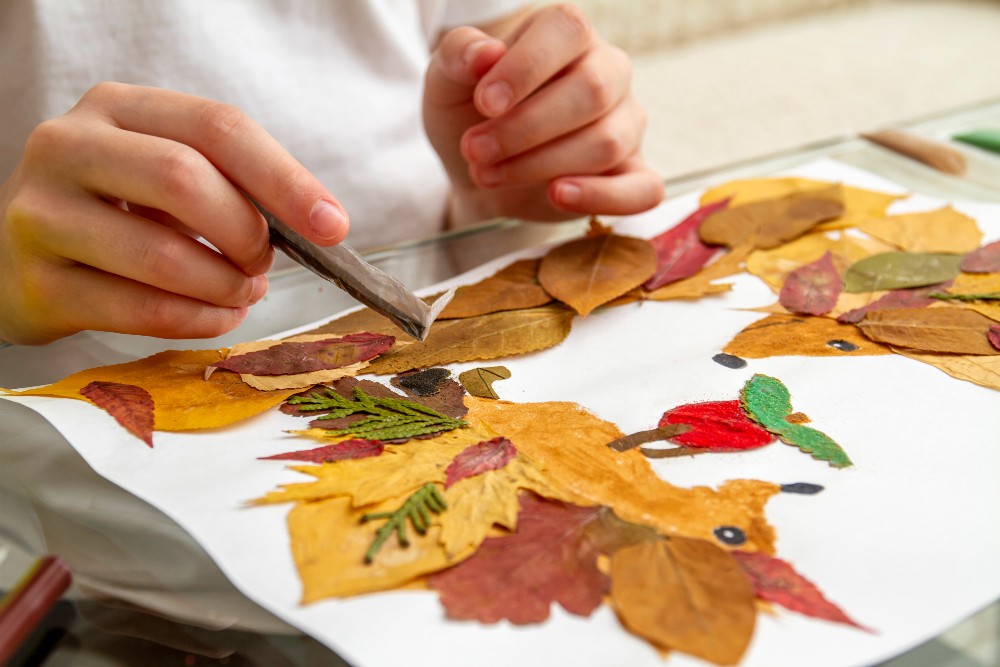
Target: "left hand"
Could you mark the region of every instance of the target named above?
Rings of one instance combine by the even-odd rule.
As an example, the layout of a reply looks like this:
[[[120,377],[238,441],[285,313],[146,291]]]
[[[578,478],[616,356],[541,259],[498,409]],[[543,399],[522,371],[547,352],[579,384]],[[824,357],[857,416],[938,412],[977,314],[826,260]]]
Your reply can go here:
[[[663,198],[663,180],[646,164],[639,152],[647,115],[630,91],[631,67],[627,54],[601,39],[579,7],[559,3],[536,10],[501,40],[472,27],[455,28],[443,37],[427,70],[423,109],[425,128],[454,185],[449,221],[454,226],[498,216],[554,221],[594,214],[629,215],[655,207]]]

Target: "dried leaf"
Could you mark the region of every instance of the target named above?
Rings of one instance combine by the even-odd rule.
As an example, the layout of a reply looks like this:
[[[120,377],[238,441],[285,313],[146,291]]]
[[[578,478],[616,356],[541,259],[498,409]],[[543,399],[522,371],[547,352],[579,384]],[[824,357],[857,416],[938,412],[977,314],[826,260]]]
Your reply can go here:
[[[273,344],[268,348],[248,352],[230,351],[228,359],[211,364],[208,368],[217,368],[248,375],[291,375],[340,368],[368,360],[388,350],[395,341],[395,337],[364,332],[341,337],[308,342],[293,342],[265,341]]]
[[[791,312],[813,315],[822,315],[830,312],[835,307],[842,288],[842,280],[833,262],[832,252],[828,251],[819,260],[795,270],[790,273],[780,293],[780,304]]]
[[[460,480],[504,467],[516,456],[517,452],[510,441],[499,436],[468,447],[456,456],[445,472],[446,476],[445,489],[449,488],[455,483]]]
[[[445,382],[450,376],[450,370],[443,368],[431,368],[427,370],[403,372],[389,381],[392,385],[401,389],[413,396],[430,396],[439,393],[441,384]]]
[[[700,227],[701,240],[710,245],[741,246],[753,241],[756,248],[771,248],[800,236],[822,221],[838,217],[844,213],[843,195],[839,184],[827,189],[794,194],[778,199],[765,200],[739,206],[731,205],[727,209],[714,213]]]
[[[607,448],[607,443],[623,435],[615,425],[598,418],[572,403],[560,402],[523,404],[469,397],[465,400],[470,408],[468,419],[474,423],[479,420],[513,442],[520,453],[534,460],[567,495],[567,500],[582,505],[600,504],[610,506],[618,516],[630,522],[650,526],[665,534],[678,534],[712,540],[718,539],[713,531],[721,526],[737,527],[745,537],[746,549],[772,551],[774,536],[763,515],[763,504],[780,488],[776,485],[754,480],[731,480],[716,490],[705,487],[679,488],[661,479],[641,453],[635,450],[619,453]]]
[[[931,309],[900,309],[871,312],[857,325],[865,335],[874,340],[895,346],[927,351],[960,354],[978,354],[985,355],[1000,354],[988,341],[987,336],[992,320],[974,311],[958,308],[935,308]]]
[[[243,383],[236,375],[226,372],[216,373],[207,383],[202,377],[206,366],[224,358],[223,353],[215,350],[201,351],[167,351],[133,362],[90,369],[71,375],[55,384],[12,394],[19,395],[52,396],[86,400],[79,392],[93,381],[110,382],[137,386],[148,392],[154,402],[154,429],[164,431],[180,431],[224,426],[257,414],[282,402],[296,390],[261,392]]]
[[[888,347],[872,341],[860,334],[856,327],[823,317],[812,317],[781,314],[772,314],[742,329],[722,350],[726,353],[744,358],[757,359],[778,356],[820,356],[824,357],[859,356],[892,354]],[[833,342],[848,342],[854,347],[849,351],[845,350],[845,346],[834,345]]]
[[[968,167],[966,158],[964,154],[944,144],[929,140],[919,136],[897,130],[886,129],[870,133],[862,133],[862,137],[895,152],[925,164],[944,173],[959,176],[964,176]]]
[[[734,275],[743,271],[743,264],[754,247],[750,244],[733,249],[693,276],[665,286],[644,294],[642,298],[651,300],[694,299],[731,290],[731,284],[715,284],[711,281]]]
[[[560,502],[542,500],[530,494],[521,495],[521,510],[517,520],[517,530],[513,534],[485,539],[474,555],[457,566],[429,577],[428,586],[439,591],[441,600],[449,618],[494,623],[504,618],[517,625],[543,622],[549,617],[551,602],[558,602],[567,612],[588,617],[601,603],[609,583],[607,577],[597,569],[598,554],[609,554],[626,545],[658,538],[653,530],[622,522],[606,507],[582,507]]]
[[[995,321],[1000,321],[1000,304],[994,303],[989,303],[972,302],[960,304],[962,307],[979,313]]]
[[[958,212],[949,206],[939,210],[865,219],[859,225],[860,230],[906,251],[921,253],[967,253],[976,249],[981,242],[982,234],[974,219]]]
[[[987,335],[989,341],[993,346],[996,350],[1000,351],[1000,325],[991,325],[989,332]]]
[[[1000,272],[1000,240],[986,245],[968,254],[963,260],[961,266],[961,270],[966,273],[989,273]]]
[[[724,200],[700,208],[676,226],[649,240],[656,250],[658,263],[655,273],[643,285],[644,289],[651,291],[695,274],[712,258],[718,249],[706,245],[701,241],[698,229],[707,217],[727,206],[728,201]]]
[[[677,436],[690,430],[689,426],[682,424],[678,425],[668,424],[664,424],[655,429],[639,432],[618,438],[607,444],[609,448],[617,452],[624,452],[647,443],[668,440]]]
[[[928,353],[900,348],[892,350],[899,354],[931,365],[958,379],[996,390],[1000,390],[1000,356],[964,355],[942,354]]]
[[[982,274],[969,274],[963,273],[958,276],[951,285],[947,286],[946,291],[953,294],[990,293],[1000,291],[1000,273]]]
[[[747,271],[765,281],[775,293],[780,293],[788,275],[794,270],[820,259],[828,252],[833,253],[833,262],[841,275],[856,262],[872,255],[893,250],[891,246],[872,239],[852,237],[842,233],[838,239],[830,238],[826,233],[818,232],[808,234],[791,242],[769,250],[755,250],[747,260]]]
[[[1000,153],[1000,130],[990,128],[986,129],[982,129],[954,136],[953,139],[989,151],[996,153]]]
[[[796,446],[816,459],[829,462],[831,466],[841,468],[851,466],[852,462],[840,446],[825,434],[809,427],[788,422],[787,417],[792,414],[792,409],[789,391],[778,379],[756,373],[746,384],[741,391],[741,405],[748,415],[769,431],[777,435],[788,444]]]
[[[893,291],[880,298],[865,305],[845,312],[837,317],[838,322],[845,323],[859,323],[867,313],[883,310],[889,310],[903,308],[923,308],[935,303],[935,299],[929,296],[949,286],[949,282],[927,287]]]
[[[518,260],[492,276],[472,285],[459,287],[452,300],[439,315],[439,319],[450,319],[472,317],[502,311],[532,308],[544,305],[552,301],[552,297],[538,284],[538,269],[541,259]]]
[[[871,631],[849,618],[841,609],[827,599],[815,585],[797,572],[790,563],[764,553],[752,553],[737,550],[732,553],[750,579],[757,597],[766,601],[781,605],[787,609],[812,617],[852,626],[862,630]]]
[[[144,442],[151,448],[153,447],[152,436],[154,424],[154,401],[146,390],[136,386],[114,382],[94,381],[81,389],[80,394],[110,414],[121,426]]]
[[[626,628],[663,649],[674,649],[722,665],[735,665],[740,661],[753,635],[756,617],[755,596],[750,583],[736,559],[725,550],[705,540],[678,537],[654,542],[644,542],[619,550],[611,559],[611,596],[616,610]]]
[[[665,412],[660,421],[660,425],[690,425],[689,430],[672,438],[677,443],[694,448],[701,448],[727,452],[748,450],[764,446],[772,442],[774,438],[769,432],[761,428],[744,413],[738,400],[730,401],[708,402],[683,405]]]
[[[945,254],[924,254],[901,252],[890,252],[876,255],[863,259],[850,267],[844,276],[844,289],[849,292],[860,292],[880,290],[890,290],[934,285],[955,278],[958,274],[962,256]]]
[[[399,544],[404,547],[409,547],[406,525],[408,518],[418,535],[424,535],[431,524],[430,511],[439,514],[449,507],[434,483],[427,483],[407,498],[400,507],[393,511],[385,512],[366,513],[361,518],[362,524],[372,520],[389,519],[386,523],[380,526],[371,545],[365,554],[365,564],[371,564],[382,547],[392,534],[396,533]]]
[[[553,249],[542,259],[538,275],[539,282],[549,294],[570,306],[584,317],[595,308],[642,284],[657,270],[657,253],[650,242],[642,239],[606,233],[568,242]]]
[[[482,367],[469,370],[459,374],[459,381],[469,394],[477,397],[497,399],[499,398],[492,386],[495,381],[511,378],[511,373],[506,367],[500,366]]]
[[[327,463],[338,461],[367,458],[381,455],[384,450],[384,445],[380,440],[360,439],[349,439],[332,444],[313,449],[296,451],[267,457],[260,457],[260,460],[287,460],[304,461],[316,463]]]

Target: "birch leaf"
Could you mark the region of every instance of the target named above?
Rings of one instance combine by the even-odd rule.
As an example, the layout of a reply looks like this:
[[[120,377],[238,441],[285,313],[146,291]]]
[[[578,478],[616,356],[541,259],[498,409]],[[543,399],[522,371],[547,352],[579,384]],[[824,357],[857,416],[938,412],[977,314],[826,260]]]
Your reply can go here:
[[[919,253],[969,253],[978,247],[982,239],[982,233],[974,220],[948,206],[938,210],[919,213],[913,213],[883,217],[873,217],[863,220],[859,225],[860,230],[874,237],[907,251]]]
[[[780,304],[791,312],[812,315],[822,315],[830,312],[835,306],[842,289],[842,280],[833,262],[832,252],[828,251],[821,258],[790,273],[780,293]]]
[[[873,340],[898,347],[903,347],[932,352],[942,352],[960,354],[996,355],[1000,353],[987,339],[992,320],[976,312],[960,308],[935,308],[931,309],[901,309],[877,311],[868,314],[858,325],[864,334]]]
[[[939,354],[909,350],[900,348],[893,351],[899,354],[933,366],[958,379],[996,390],[1000,390],[1000,356]]]
[[[140,387],[113,382],[94,381],[79,391],[81,395],[109,413],[118,423],[149,446],[153,447],[152,436],[154,421],[154,402],[149,393]]]
[[[656,251],[658,264],[655,273],[642,285],[646,290],[651,291],[695,274],[710,260],[717,250],[704,244],[699,237],[699,227],[710,215],[726,207],[728,201],[724,200],[700,208],[679,224],[650,240]]]
[[[498,380],[509,379],[512,373],[505,367],[499,366],[475,368],[464,372],[459,375],[459,381],[469,394],[477,397],[499,399],[492,385]]]
[[[542,259],[538,275],[539,282],[546,291],[584,316],[596,308],[640,285],[652,276],[657,267],[657,254],[650,241],[609,233],[605,233],[568,242],[553,249]]]
[[[738,248],[735,248],[689,278],[683,279],[650,292],[644,293],[641,298],[651,300],[694,299],[731,290],[731,284],[714,284],[713,281],[743,272],[743,266],[754,247],[750,244]]]
[[[778,356],[808,356],[831,357],[877,355],[891,354],[891,350],[886,346],[870,340],[860,333],[856,327],[823,317],[810,317],[785,314],[772,314],[742,329],[724,348],[722,352],[743,358],[756,359]]]
[[[1000,272],[1000,240],[986,245],[968,254],[963,260],[961,266],[962,271],[968,273],[989,273]]]
[[[439,319],[448,319],[473,317],[501,311],[516,310],[541,306],[550,302],[552,298],[538,283],[539,258],[517,261],[488,278],[472,285],[459,287],[453,299],[439,315]]]
[[[844,275],[845,290],[849,292],[859,292],[920,287],[938,284],[955,278],[959,275],[962,256],[945,254],[924,254],[901,252],[891,252],[876,255],[863,259],[852,266]]]

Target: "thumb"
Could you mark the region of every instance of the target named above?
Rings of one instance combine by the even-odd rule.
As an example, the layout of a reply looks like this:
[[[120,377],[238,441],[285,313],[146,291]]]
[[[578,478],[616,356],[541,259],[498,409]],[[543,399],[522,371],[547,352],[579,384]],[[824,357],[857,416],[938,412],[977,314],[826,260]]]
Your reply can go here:
[[[425,102],[434,106],[453,106],[471,100],[476,85],[480,79],[506,52],[507,47],[502,41],[472,27],[461,27],[450,31],[443,37],[434,53],[426,74],[425,87]]]

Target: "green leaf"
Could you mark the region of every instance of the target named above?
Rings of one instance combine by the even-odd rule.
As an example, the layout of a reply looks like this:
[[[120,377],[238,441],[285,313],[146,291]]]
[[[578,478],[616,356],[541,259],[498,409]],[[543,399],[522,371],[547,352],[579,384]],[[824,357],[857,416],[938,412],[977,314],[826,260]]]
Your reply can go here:
[[[974,301],[979,300],[1000,300],[1000,292],[989,292],[987,293],[959,294],[937,293],[931,293],[929,296],[936,299],[949,300]]]
[[[780,380],[756,373],[745,385],[741,392],[741,404],[751,418],[758,422],[767,430],[777,435],[786,443],[797,446],[803,451],[812,454],[814,459],[828,461],[832,466],[840,468],[851,466],[852,462],[839,445],[822,432],[809,427],[788,422],[786,418],[792,413],[790,393]]]
[[[853,293],[871,291],[901,289],[928,286],[944,282],[959,275],[963,255],[890,252],[876,255],[863,259],[849,268],[844,276],[844,290]]]
[[[415,530],[421,535],[425,534],[431,523],[428,510],[438,514],[447,509],[447,503],[433,482],[429,482],[413,493],[397,511],[384,513],[372,513],[363,515],[361,521],[365,522],[377,519],[390,519],[387,523],[377,530],[375,540],[365,555],[365,563],[370,564],[387,539],[393,532],[397,532],[399,541],[402,546],[408,546],[409,542],[406,535],[406,519],[409,518]]]

